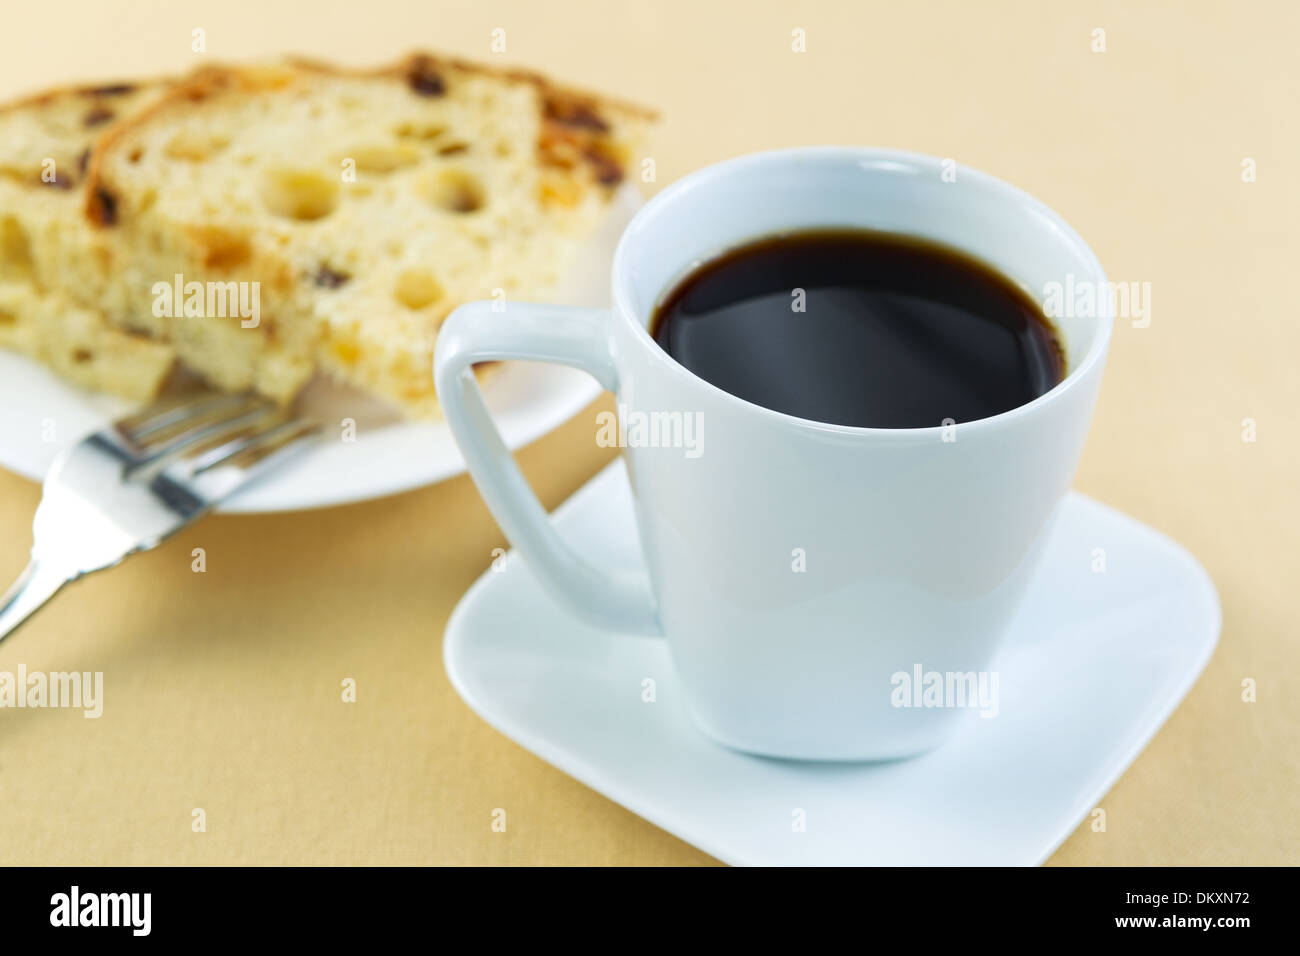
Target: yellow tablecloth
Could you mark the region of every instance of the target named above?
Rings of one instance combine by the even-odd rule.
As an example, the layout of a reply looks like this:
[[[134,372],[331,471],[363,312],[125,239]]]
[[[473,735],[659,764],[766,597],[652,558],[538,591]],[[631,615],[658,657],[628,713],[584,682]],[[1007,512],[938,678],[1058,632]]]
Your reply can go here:
[[[1188,699],[1105,799],[1106,833],[1082,826],[1052,859],[1063,864],[1297,863],[1300,707],[1297,630],[1300,330],[1292,281],[1300,258],[1297,105],[1300,9],[1289,3],[819,3],[393,2],[224,0],[207,4],[66,2],[9,9],[0,48],[0,93],[10,95],[70,80],[177,70],[196,64],[191,31],[205,29],[208,59],[293,51],[367,64],[418,46],[540,69],[661,108],[666,118],[653,150],[659,187],[695,168],[745,151],[815,142],[889,145],[946,156],[1014,182],[1058,209],[1090,241],[1113,280],[1152,283],[1150,327],[1118,323],[1102,398],[1076,487],[1179,539],[1206,565],[1221,593],[1225,625],[1218,650]],[[0,863],[705,863],[709,858],[580,785],[485,726],[451,690],[440,663],[441,633],[454,603],[504,541],[464,477],[391,499],[309,513],[207,519],[157,550],[72,587],[0,651],[0,669],[104,671],[103,718],[59,710],[0,710]],[[612,407],[609,397],[518,456],[547,506],[557,505],[611,457],[594,443],[594,412]],[[38,488],[5,472],[0,475],[0,578],[23,566]],[[206,548],[207,573],[191,572],[192,548]],[[343,679],[356,679],[357,703],[340,702]],[[495,807],[508,808],[507,832],[491,830]],[[505,29],[506,53],[491,53],[492,29]],[[1257,701],[1242,702],[1242,680],[1257,682]],[[1242,420],[1256,422],[1257,441],[1242,441]],[[193,832],[193,809],[206,811],[206,832]],[[1243,182],[1243,160],[1254,159],[1257,181]]]

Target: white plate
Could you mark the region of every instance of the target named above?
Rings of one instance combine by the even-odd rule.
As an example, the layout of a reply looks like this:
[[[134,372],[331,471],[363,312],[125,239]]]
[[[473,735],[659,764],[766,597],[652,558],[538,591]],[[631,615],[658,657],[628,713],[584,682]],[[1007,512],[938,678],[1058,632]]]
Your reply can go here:
[[[663,642],[601,632],[571,619],[549,600],[515,552],[473,585],[449,620],[444,643],[445,666],[456,690],[487,722],[534,753],[619,803],[723,861],[735,864],[1035,864],[1044,861],[1093,809],[1194,684],[1216,644],[1220,623],[1218,596],[1207,574],[1183,548],[1135,520],[1075,493],[1063,505],[1041,568],[998,658],[1000,713],[990,720],[971,713],[945,746],[915,759],[873,764],[819,764],[772,760],[729,751],[704,737],[690,722]],[[639,560],[626,472],[620,460],[602,472],[554,514],[559,532],[601,565],[631,567]],[[1105,548],[1107,570],[1092,573],[1093,549]],[[656,702],[640,699],[645,677],[656,680]],[[793,832],[792,813],[805,813],[806,832]]]
[[[220,511],[240,513],[306,509],[369,499],[426,485],[462,473],[465,465],[445,423],[407,423],[379,403],[327,383],[314,383],[302,396],[303,413],[325,424],[325,436],[317,446],[222,504]],[[0,349],[0,466],[40,481],[57,452],[132,407],[126,402],[73,387],[29,359]],[[587,374],[561,366],[511,362],[484,385],[487,400],[509,448],[525,446],[575,415],[599,395],[601,387]],[[604,225],[583,250],[555,301],[565,304],[607,306],[611,300],[609,273],[613,252],[623,228],[643,202],[634,189],[628,186],[619,193]],[[343,418],[356,421],[355,442],[341,441]]]

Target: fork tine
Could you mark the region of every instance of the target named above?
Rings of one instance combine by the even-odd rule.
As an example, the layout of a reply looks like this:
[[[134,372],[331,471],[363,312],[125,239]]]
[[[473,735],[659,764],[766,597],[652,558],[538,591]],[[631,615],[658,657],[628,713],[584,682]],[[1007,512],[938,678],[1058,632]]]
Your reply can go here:
[[[214,504],[253,481],[274,464],[307,446],[306,437],[320,430],[319,424],[295,419],[290,419],[268,429],[255,425],[246,426],[247,435],[238,435],[239,429],[233,430],[207,450],[188,458],[183,454],[149,476],[148,487],[156,497],[169,502]]]
[[[199,474],[221,467],[233,467],[245,472],[250,472],[255,468],[269,464],[283,452],[288,452],[300,444],[301,440],[319,433],[323,429],[319,423],[301,420],[289,420],[284,425],[253,437],[239,449],[233,451],[227,456],[204,465]]]
[[[159,400],[132,414],[119,419],[113,423],[117,432],[137,445],[158,430],[194,416],[222,408],[235,407],[248,399],[248,393],[224,393],[205,391],[196,393],[192,392]]]
[[[262,397],[251,395],[231,396],[233,400],[214,402],[197,402],[184,406],[186,412],[163,423],[152,422],[143,433],[137,431],[131,440],[142,461],[155,461],[238,424],[251,423],[258,419],[278,415],[277,406]]]
[[[179,458],[187,464],[193,474],[198,474],[230,457],[257,439],[280,429],[294,421],[293,417],[285,410],[277,410],[268,415],[258,417],[250,421],[246,419],[237,420],[190,445],[180,453]]]

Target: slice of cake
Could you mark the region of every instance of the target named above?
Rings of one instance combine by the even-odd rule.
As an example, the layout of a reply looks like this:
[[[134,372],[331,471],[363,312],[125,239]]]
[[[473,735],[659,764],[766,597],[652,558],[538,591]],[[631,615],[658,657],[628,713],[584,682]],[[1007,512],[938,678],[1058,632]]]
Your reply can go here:
[[[172,87],[158,100],[104,133],[90,156],[83,196],[102,270],[76,280],[82,293],[115,323],[171,345],[183,363],[225,389],[252,386],[276,398],[289,399],[317,368],[423,417],[437,414],[431,370],[437,328],[454,307],[469,300],[544,298],[560,278],[578,244],[590,234],[633,161],[650,114],[636,108],[559,88],[532,74],[494,70],[418,54],[379,72],[346,72],[303,61],[261,68],[210,68]],[[188,314],[175,293],[197,291],[210,305],[212,286],[225,287],[226,315]],[[235,296],[259,313],[228,308]]]
[[[169,375],[175,355],[170,345],[134,334],[108,321],[100,309],[80,305],[59,290],[63,281],[72,281],[94,267],[90,230],[85,226],[82,189],[93,142],[126,117],[159,101],[167,90],[164,82],[59,89],[0,108],[0,346],[29,354],[80,386],[142,399],[153,395]]]
[[[29,355],[78,386],[142,401],[152,398],[167,380],[174,365],[175,353],[169,345],[126,331],[107,322],[102,313],[84,307],[58,292],[43,292],[29,281],[0,278],[0,346]]]

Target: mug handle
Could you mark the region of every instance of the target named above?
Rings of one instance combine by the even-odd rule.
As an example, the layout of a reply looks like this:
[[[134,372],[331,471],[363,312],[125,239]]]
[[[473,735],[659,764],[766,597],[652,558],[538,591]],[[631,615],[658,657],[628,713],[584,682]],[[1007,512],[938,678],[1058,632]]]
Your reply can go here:
[[[460,306],[445,321],[438,337],[434,365],[435,388],[446,420],[465,459],[469,471],[494,518],[546,589],[578,616],[597,627],[627,633],[659,636],[661,631],[647,573],[603,570],[584,560],[560,538],[496,429],[472,370],[474,363],[515,358],[571,366],[591,374],[607,391],[617,390],[618,377],[612,352],[608,310],[513,302],[496,311],[492,302],[480,301]]]

